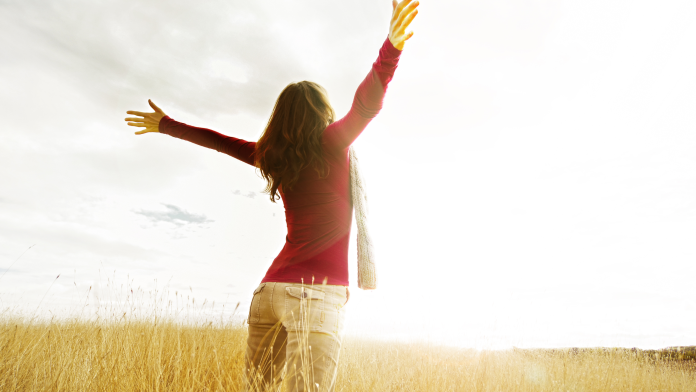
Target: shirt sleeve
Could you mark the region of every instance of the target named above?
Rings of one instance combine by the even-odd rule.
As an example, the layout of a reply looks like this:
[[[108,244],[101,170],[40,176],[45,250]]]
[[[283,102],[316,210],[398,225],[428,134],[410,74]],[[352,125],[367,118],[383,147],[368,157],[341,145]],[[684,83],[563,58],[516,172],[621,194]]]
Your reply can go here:
[[[224,135],[209,129],[191,126],[174,120],[167,115],[160,120],[159,127],[159,132],[197,144],[204,147],[210,148],[231,156],[250,165],[254,166],[254,154],[256,142],[251,142],[241,139]]]
[[[323,135],[323,145],[330,150],[340,150],[347,149],[357,138],[369,123],[381,110],[388,84],[392,79],[402,52],[395,48],[387,37],[380,50],[378,57],[367,76],[359,86],[356,92],[351,109],[345,117],[328,126]]]

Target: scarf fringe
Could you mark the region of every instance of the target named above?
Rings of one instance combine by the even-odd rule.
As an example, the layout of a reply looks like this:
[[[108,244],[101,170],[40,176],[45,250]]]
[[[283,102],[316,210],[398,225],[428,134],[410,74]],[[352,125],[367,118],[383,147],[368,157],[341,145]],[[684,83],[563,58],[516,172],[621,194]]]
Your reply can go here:
[[[349,147],[350,175],[350,185],[351,195],[357,227],[358,272],[358,287],[365,290],[371,290],[376,289],[377,284],[377,280],[373,242],[372,241],[367,228],[367,217],[368,213],[367,196],[365,192],[364,182],[360,174],[359,162],[356,155],[353,147]]]

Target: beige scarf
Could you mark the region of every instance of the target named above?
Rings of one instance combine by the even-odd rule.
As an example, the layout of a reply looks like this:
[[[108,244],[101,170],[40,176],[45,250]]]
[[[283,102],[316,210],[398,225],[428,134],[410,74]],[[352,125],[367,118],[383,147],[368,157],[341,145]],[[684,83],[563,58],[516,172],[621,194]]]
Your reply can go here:
[[[351,195],[357,227],[358,272],[358,287],[365,290],[369,290],[376,289],[377,280],[375,266],[375,261],[372,242],[367,229],[367,216],[368,212],[367,199],[363,180],[360,175],[359,163],[352,145],[349,149],[350,173],[350,183]]]

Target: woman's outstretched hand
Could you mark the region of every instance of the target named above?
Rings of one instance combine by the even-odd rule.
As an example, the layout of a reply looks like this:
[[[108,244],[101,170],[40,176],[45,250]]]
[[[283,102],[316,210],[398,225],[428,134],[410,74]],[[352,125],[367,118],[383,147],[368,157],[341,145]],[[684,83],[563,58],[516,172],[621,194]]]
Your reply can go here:
[[[398,3],[396,0],[392,0],[393,12],[390,25],[389,40],[396,49],[403,50],[405,42],[413,36],[413,31],[406,33],[406,29],[418,13],[417,8],[419,4],[419,0],[404,0]]]
[[[149,105],[156,111],[153,113],[147,113],[135,111],[127,111],[127,114],[135,115],[142,118],[133,117],[125,118],[129,126],[140,127],[146,128],[144,130],[136,131],[135,134],[138,135],[150,132],[159,132],[159,123],[162,118],[166,116],[166,114],[150,100],[148,100]]]

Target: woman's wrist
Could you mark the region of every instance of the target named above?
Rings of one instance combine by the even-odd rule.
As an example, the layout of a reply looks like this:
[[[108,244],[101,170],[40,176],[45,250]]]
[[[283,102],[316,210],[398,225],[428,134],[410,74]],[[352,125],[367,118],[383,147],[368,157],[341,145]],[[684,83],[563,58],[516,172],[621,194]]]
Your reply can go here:
[[[393,49],[400,52],[403,50],[403,42],[401,45],[401,49],[396,46],[392,40],[391,36],[388,36],[387,40],[389,43],[391,47],[391,49]]]
[[[167,121],[172,120],[169,116],[166,115],[161,118],[160,119],[158,123],[157,130],[160,133],[166,133],[167,123],[168,125]]]
[[[400,58],[402,51],[396,48],[393,44],[390,39],[387,38],[383,44],[380,50],[380,57],[384,60],[395,60]]]

